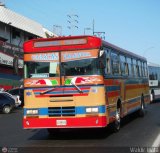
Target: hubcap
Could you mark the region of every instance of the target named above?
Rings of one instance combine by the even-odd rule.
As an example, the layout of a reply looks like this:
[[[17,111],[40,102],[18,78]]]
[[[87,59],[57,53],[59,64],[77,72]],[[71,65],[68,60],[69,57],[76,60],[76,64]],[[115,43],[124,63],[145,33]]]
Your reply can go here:
[[[10,112],[10,108],[9,107],[5,107],[5,112],[8,113]]]
[[[116,120],[119,124],[120,120],[120,109],[117,109],[116,114]]]

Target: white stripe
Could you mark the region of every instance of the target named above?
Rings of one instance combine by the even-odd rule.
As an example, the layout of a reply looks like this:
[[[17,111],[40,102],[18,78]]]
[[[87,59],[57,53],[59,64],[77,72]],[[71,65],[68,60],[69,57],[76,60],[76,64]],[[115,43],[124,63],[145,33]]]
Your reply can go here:
[[[46,85],[52,85],[51,81],[48,79],[44,79],[46,83]]]
[[[160,134],[159,134],[152,145],[152,147],[160,147]]]

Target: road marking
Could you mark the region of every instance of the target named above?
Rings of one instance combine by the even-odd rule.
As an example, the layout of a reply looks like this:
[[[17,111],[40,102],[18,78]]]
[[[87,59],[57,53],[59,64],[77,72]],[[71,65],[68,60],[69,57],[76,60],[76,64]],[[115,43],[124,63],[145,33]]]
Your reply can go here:
[[[160,147],[160,134],[159,134],[152,145],[152,147]]]

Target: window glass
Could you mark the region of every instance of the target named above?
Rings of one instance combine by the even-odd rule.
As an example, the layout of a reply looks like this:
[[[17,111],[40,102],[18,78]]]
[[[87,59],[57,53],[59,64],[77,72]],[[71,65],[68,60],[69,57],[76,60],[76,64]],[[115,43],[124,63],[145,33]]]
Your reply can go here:
[[[126,74],[126,67],[125,69],[126,65],[126,61],[125,56],[121,55],[120,56],[120,61],[121,65],[120,63],[121,67],[121,74],[124,75]]]
[[[94,58],[90,59],[86,59],[74,61],[63,62],[62,65],[62,74],[68,76],[84,75],[101,75],[102,73],[102,69],[100,69],[100,62],[98,58]]]
[[[142,66],[141,61],[138,60],[138,65],[139,75],[141,78],[142,74]]]
[[[59,73],[59,63],[57,62],[26,62],[24,68],[25,68],[24,72],[25,70],[25,78],[42,78],[53,77],[61,75]]]
[[[116,75],[119,74],[120,67],[119,64],[120,66],[119,61],[119,57],[116,53],[112,52],[111,53],[111,63],[112,69],[112,73]]]
[[[136,76],[138,76],[137,65],[137,61],[134,59],[132,59],[133,71],[134,76],[138,77]]]
[[[148,75],[147,63],[145,61],[144,63],[144,72],[145,70],[144,74],[145,72],[145,77],[149,76]]]
[[[111,63],[110,58],[110,49],[106,48],[105,50],[106,56],[106,70],[105,70],[107,74],[110,74],[111,72],[111,66],[110,61]]]
[[[133,75],[132,68],[132,63],[131,58],[127,57],[128,68],[129,74],[131,77]]]

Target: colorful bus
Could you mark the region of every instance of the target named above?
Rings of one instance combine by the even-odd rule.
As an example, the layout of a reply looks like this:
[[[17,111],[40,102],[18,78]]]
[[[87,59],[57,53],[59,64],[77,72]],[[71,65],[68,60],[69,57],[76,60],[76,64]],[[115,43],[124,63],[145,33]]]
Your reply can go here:
[[[151,102],[153,102],[155,100],[160,98],[160,65],[152,63],[148,63],[149,79],[150,95]]]
[[[55,129],[74,128],[101,128],[105,127],[109,124],[112,123],[114,131],[118,131],[120,128],[121,119],[128,114],[137,111],[142,117],[144,114],[144,110],[146,106],[150,101],[147,64],[146,59],[142,57],[118,47],[94,36],[70,36],[66,37],[62,37],[30,40],[24,44],[24,112],[23,125],[25,129],[36,128],[45,128],[52,133]]]

